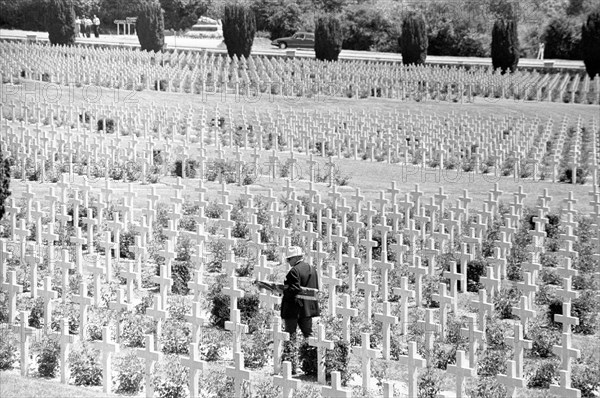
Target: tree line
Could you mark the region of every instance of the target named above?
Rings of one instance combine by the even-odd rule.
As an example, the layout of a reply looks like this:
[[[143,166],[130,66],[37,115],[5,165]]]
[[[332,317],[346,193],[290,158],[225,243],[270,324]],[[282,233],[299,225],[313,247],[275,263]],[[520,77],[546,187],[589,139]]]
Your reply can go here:
[[[249,0],[242,2],[220,4],[217,11],[212,0],[135,0],[128,3],[130,8],[125,15],[138,16],[137,33],[143,50],[161,51],[164,46],[164,31],[176,18],[181,26],[186,18],[177,18],[172,15],[187,15],[187,24],[193,24],[199,16],[211,10],[219,13],[223,21],[224,39],[229,55],[248,56],[257,32],[266,26],[273,28],[272,37],[296,32],[298,25],[294,22],[302,10],[300,6],[306,1],[319,2],[319,8],[331,11],[318,14],[306,30],[315,31],[315,54],[317,59],[336,61],[341,50],[349,47],[348,43],[355,43],[350,47],[364,50],[373,49],[374,36],[366,33],[362,23],[353,20],[355,28],[350,29],[342,11],[346,0],[301,0],[296,5],[283,0]],[[475,29],[480,22],[474,13],[471,23],[462,24],[459,19],[453,33],[445,27],[436,26],[433,36],[431,25],[432,16],[423,12],[418,6],[403,12],[401,20],[386,36],[386,47],[402,54],[404,64],[423,64],[427,56],[442,52],[446,55],[463,56],[484,56],[488,55],[482,44],[470,39],[467,31],[457,35],[465,25]],[[600,4],[586,15],[580,27],[574,27],[560,18],[552,19],[545,29],[542,39],[546,44],[546,58],[576,58],[573,54],[579,54],[585,63],[588,74],[592,77],[600,72]],[[488,0],[495,2],[490,9],[494,18],[493,26],[490,30],[491,42],[487,44],[494,68],[499,68],[503,72],[515,70],[523,53],[523,47],[519,38],[520,22],[525,17],[519,6],[506,0]],[[44,0],[47,29],[52,43],[74,44],[74,20],[76,0]],[[572,13],[583,11],[583,0],[579,0],[581,6]],[[380,27],[372,26],[372,31],[387,28],[385,24]],[[369,14],[362,8],[352,8],[362,10],[359,14],[365,16]],[[116,2],[121,0],[87,0],[89,1]],[[440,14],[457,13],[455,9],[445,11]],[[442,48],[439,41],[446,43]]]

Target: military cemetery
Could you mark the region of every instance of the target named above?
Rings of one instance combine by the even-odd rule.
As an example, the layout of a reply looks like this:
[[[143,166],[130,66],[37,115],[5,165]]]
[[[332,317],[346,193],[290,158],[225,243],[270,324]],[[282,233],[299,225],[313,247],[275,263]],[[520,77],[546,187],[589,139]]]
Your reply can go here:
[[[600,397],[600,166],[600,78],[585,58],[586,71],[502,66],[437,65],[411,61],[405,49],[402,63],[320,58],[323,37],[335,34],[335,23],[318,21],[315,30],[315,58],[235,53],[225,54],[204,49],[146,51],[143,34],[155,22],[151,1],[143,13],[119,16],[120,32],[133,23],[142,48],[0,39],[0,368],[2,397],[20,396],[41,381],[35,396],[240,397],[458,397]],[[294,258],[301,258],[318,279],[291,299],[299,306],[317,306],[309,334],[297,318],[302,333],[289,333],[286,311]],[[249,11],[239,4],[223,11],[223,37],[231,53],[231,20]],[[403,21],[402,34],[418,27],[418,18]],[[319,36],[321,24],[330,23],[328,33]]]

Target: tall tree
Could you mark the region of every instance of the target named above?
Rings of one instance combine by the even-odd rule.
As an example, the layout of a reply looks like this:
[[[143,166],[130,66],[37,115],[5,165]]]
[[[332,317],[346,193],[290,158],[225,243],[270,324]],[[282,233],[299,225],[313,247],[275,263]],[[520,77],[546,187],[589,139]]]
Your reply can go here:
[[[48,3],[47,10],[47,27],[50,43],[54,45],[71,45],[75,43],[75,33],[76,29],[75,24],[75,14],[72,4],[66,0],[52,0]]]
[[[301,29],[302,22],[301,18],[303,11],[297,3],[293,1],[283,1],[279,7],[275,7],[272,14],[268,17],[269,29],[271,33],[271,39],[289,36]]]
[[[343,39],[343,35],[340,20],[335,16],[331,14],[320,17],[318,17],[315,26],[315,42],[314,47],[316,59],[330,61],[337,61],[342,48]]]
[[[164,47],[164,14],[160,4],[157,0],[153,0],[140,6],[138,12],[136,26],[136,30],[142,51],[152,51],[156,52],[161,51]]]
[[[512,18],[507,19],[500,18],[495,21],[492,31],[491,54],[493,67],[496,69],[500,68],[503,75],[508,69],[513,73],[516,69],[519,61],[520,51],[516,20]]]
[[[426,59],[428,46],[427,26],[423,15],[418,12],[412,11],[405,14],[403,19],[400,40],[399,38],[402,57],[403,64],[424,64]]]
[[[223,24],[223,32],[224,40],[229,56],[248,57],[250,54],[256,32],[256,23],[253,11],[247,6],[239,4],[229,4],[224,7]]]
[[[188,29],[194,25],[198,20],[198,18],[206,13],[208,9],[209,1],[205,0],[159,0],[164,11],[165,29],[183,30]]]
[[[0,219],[1,221],[5,213],[5,201],[11,194],[9,189],[10,185],[10,172],[8,159],[4,159],[4,155],[2,151],[2,147],[0,145]]]
[[[600,8],[588,14],[586,22],[582,26],[581,48],[584,62],[588,75],[592,78],[598,74],[600,74]]]
[[[579,41],[576,36],[571,24],[564,18],[554,18],[546,27],[542,39],[545,44],[544,57],[550,59],[581,59],[579,56]]]

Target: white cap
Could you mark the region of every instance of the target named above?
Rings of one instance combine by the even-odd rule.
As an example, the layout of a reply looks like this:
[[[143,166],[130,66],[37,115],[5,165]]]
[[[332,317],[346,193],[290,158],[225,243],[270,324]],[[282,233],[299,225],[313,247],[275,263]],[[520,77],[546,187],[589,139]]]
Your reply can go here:
[[[287,248],[286,253],[286,259],[293,258],[291,257],[303,256],[304,254],[301,248],[297,246],[291,246]]]

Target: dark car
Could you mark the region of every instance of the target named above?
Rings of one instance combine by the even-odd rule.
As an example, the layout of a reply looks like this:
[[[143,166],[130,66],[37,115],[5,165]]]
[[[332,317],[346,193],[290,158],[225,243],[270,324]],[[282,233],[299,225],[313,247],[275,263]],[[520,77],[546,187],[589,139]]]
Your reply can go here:
[[[307,48],[314,49],[314,33],[302,32],[296,32],[293,36],[280,38],[273,40],[271,44],[282,49],[289,48]]]

